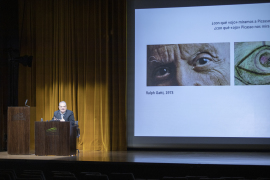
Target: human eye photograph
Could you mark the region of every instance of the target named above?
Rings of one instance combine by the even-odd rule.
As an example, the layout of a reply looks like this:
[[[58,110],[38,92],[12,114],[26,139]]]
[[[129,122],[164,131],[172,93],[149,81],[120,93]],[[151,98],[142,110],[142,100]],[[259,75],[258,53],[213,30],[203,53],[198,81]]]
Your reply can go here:
[[[147,45],[147,86],[226,86],[230,85],[230,43],[195,43],[193,44],[180,44],[158,45]]]

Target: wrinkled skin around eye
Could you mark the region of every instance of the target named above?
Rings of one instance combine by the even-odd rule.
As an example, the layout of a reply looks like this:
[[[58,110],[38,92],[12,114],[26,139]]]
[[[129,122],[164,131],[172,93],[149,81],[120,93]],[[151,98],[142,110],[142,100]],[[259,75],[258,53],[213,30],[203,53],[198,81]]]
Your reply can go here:
[[[149,46],[147,47],[148,53],[147,51],[148,56],[147,65],[147,85],[150,86],[174,86],[179,84],[176,81],[176,79],[175,58],[180,55],[174,54],[177,53],[178,46],[176,45],[155,45],[153,46]]]
[[[170,71],[172,71],[169,67],[165,67],[161,66],[163,67],[158,67],[156,71],[155,70],[153,76],[157,79],[166,79],[170,76],[172,72]]]
[[[229,56],[230,54],[229,47],[230,47],[229,43],[202,43],[200,44],[180,44],[179,47],[181,54],[181,59],[178,60],[177,65],[177,77],[179,85],[183,85],[194,86],[192,85],[201,86],[211,86],[230,85],[230,63],[229,65],[230,60]]]
[[[229,53],[229,43],[215,43],[211,44],[207,43],[203,43],[201,44],[189,44],[167,45],[162,45],[148,46],[148,85],[154,86],[159,85],[166,85],[197,86],[201,86],[230,85],[230,69],[229,60],[230,62]]]
[[[158,67],[154,70],[152,75],[152,79],[156,84],[165,86],[169,85],[170,86],[175,85],[177,84],[175,80],[175,68],[174,64],[171,63],[171,64],[162,65]]]

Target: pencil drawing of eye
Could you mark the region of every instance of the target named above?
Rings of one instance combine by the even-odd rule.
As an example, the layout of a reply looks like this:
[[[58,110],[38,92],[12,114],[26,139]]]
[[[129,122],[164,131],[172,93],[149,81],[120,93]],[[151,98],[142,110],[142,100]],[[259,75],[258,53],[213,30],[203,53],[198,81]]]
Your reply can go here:
[[[236,44],[235,49],[235,54],[241,54],[242,51],[243,53],[244,54],[248,54],[241,58],[243,59],[236,61],[235,68],[235,84],[238,85],[266,85],[270,84],[270,46],[266,45],[263,45],[254,49],[247,53],[244,53],[251,49],[249,48],[252,47],[247,45],[246,49],[245,47],[244,49],[242,45],[240,49]],[[240,57],[235,57],[235,61],[238,58]]]

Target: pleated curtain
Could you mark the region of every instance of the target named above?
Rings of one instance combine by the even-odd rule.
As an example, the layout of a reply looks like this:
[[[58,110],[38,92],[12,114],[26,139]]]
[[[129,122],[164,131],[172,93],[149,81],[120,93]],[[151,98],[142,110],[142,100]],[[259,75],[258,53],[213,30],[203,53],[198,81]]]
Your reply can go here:
[[[58,103],[61,101],[66,101],[68,109],[74,112],[75,118],[78,122],[81,134],[77,144],[79,150],[97,150],[101,151],[120,150],[126,150],[126,4],[125,0],[19,0],[19,22],[20,52],[21,56],[26,55],[33,55],[32,67],[19,66],[19,105],[24,105],[25,99],[28,99],[28,105],[36,107],[36,121],[52,119],[54,111],[58,110]]]

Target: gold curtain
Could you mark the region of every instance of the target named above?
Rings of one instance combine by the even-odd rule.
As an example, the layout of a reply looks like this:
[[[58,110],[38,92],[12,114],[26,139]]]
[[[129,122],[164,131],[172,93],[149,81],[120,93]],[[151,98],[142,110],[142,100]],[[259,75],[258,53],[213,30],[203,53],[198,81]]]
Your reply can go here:
[[[126,150],[126,106],[125,102],[126,94],[126,0],[121,0],[19,0],[19,27],[21,50],[21,56],[26,55],[33,55],[33,60],[32,67],[19,66],[19,105],[23,105],[26,98],[29,99],[29,106],[36,106],[36,120],[39,121],[42,117],[46,121],[52,119],[54,111],[58,110],[58,103],[66,100],[68,109],[74,111],[75,119],[78,120],[81,135],[77,145],[80,150],[100,150],[104,151],[113,150]]]

